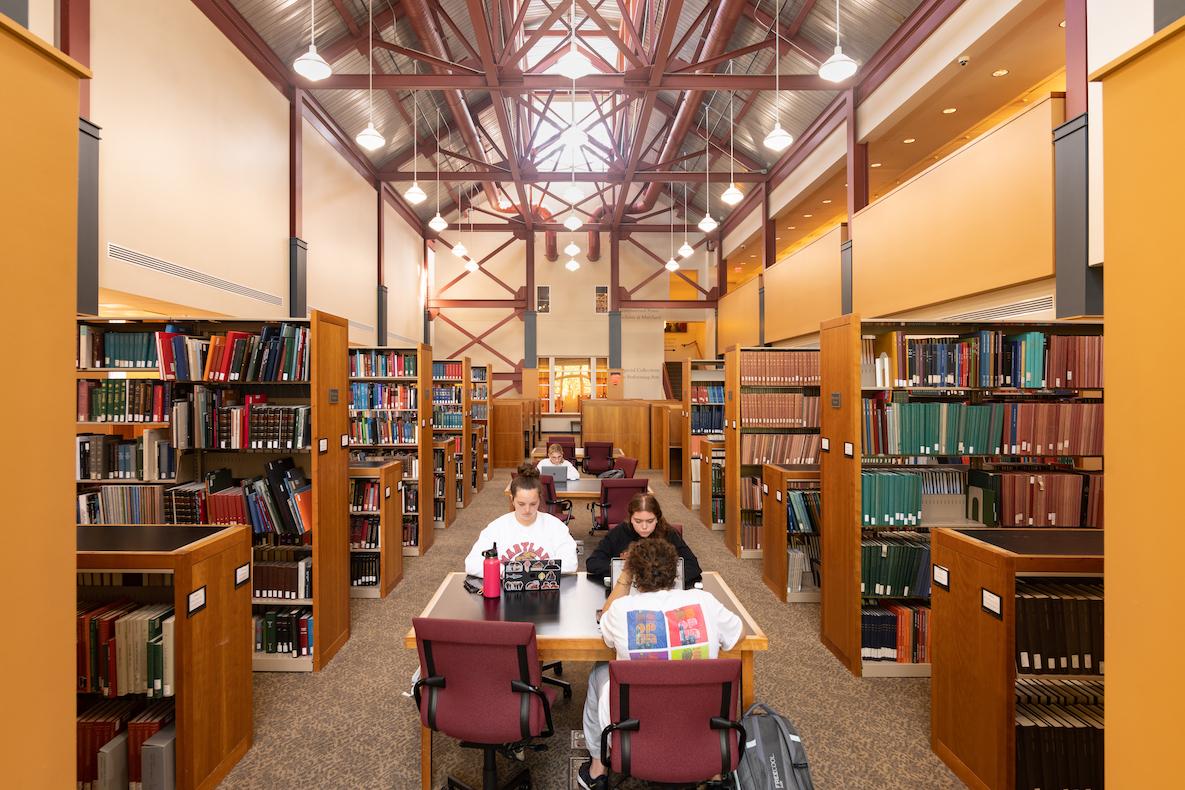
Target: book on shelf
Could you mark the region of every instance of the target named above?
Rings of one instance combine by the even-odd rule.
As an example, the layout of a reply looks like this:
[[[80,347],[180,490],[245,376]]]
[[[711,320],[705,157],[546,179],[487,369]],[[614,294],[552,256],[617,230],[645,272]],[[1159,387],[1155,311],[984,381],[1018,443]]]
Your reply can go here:
[[[166,422],[170,419],[170,405],[174,399],[173,383],[164,381],[103,379],[105,380],[81,379],[77,381],[76,405],[77,422],[121,423]]]
[[[693,405],[724,405],[725,401],[725,387],[723,383],[709,383],[707,384],[691,384],[689,388],[690,403]]]
[[[821,492],[816,490],[791,490],[786,490],[787,529],[788,533],[811,534],[818,534],[821,526]]]
[[[174,442],[177,449],[218,449],[229,450],[252,449],[308,449],[311,444],[311,406],[306,404],[290,405],[273,405],[268,403],[266,394],[258,393],[243,395],[243,403],[238,403],[238,393],[199,385],[172,403],[172,422],[174,430]]]
[[[307,607],[268,606],[261,611],[257,611],[252,617],[255,654],[280,654],[295,657],[305,657],[314,655],[315,630],[314,625],[315,619],[312,610]]]
[[[483,383],[488,381],[488,368],[485,366],[471,366],[471,381],[474,383],[483,382]]]
[[[130,484],[115,486],[103,486],[100,490],[80,492],[77,496],[77,524],[164,524],[165,507],[164,486]]]
[[[820,443],[820,437],[816,434],[743,434],[740,438],[741,454],[740,461],[742,465],[778,464],[797,465],[813,465],[817,463]]]
[[[408,444],[419,444],[419,422],[415,413],[354,411],[350,415],[350,444],[359,445]]]
[[[1016,665],[1018,674],[1104,675],[1104,614],[1103,583],[1094,581],[1070,582],[1016,579]]]
[[[418,512],[414,514],[405,514],[402,519],[402,545],[406,547],[414,547],[419,545],[419,519]]]
[[[489,392],[487,383],[473,383],[471,390],[471,399],[475,401],[488,401],[488,396]]]
[[[925,496],[965,496],[967,473],[962,468],[926,468],[883,470],[866,470],[861,473],[862,525],[866,527],[878,527],[925,526],[926,516],[924,502]]]
[[[432,424],[433,428],[442,429],[442,428],[453,429],[463,428],[465,416],[459,403],[455,405],[435,405],[432,410]]]
[[[463,362],[459,361],[433,361],[432,366],[432,375],[433,379],[453,379],[460,380],[463,374]]]
[[[80,481],[128,480],[148,482],[173,479],[176,475],[174,450],[167,429],[149,429],[139,438],[132,440],[105,434],[76,434],[76,450],[75,477]]]
[[[253,552],[252,587],[253,598],[259,599],[296,600],[310,600],[313,595],[313,560],[307,548],[286,546],[257,546]]]
[[[936,337],[916,337],[897,330],[874,338],[862,338],[861,361],[862,385],[866,387],[1044,388],[1084,389],[1103,387],[1103,337],[1099,335],[1075,336],[1032,331],[1009,334],[1001,330],[986,330]]]
[[[1098,528],[1103,526],[1103,474],[1099,472],[1053,472],[1043,469],[1001,472],[973,469],[968,472],[967,518],[991,526],[1060,527],[1083,527]]]
[[[97,326],[80,324],[78,328],[78,368],[93,368],[154,368],[158,365],[157,347],[154,332],[140,332],[112,330]]]
[[[432,403],[435,405],[448,404],[458,406],[462,405],[463,399],[463,394],[460,386],[434,386],[432,389]]]
[[[741,354],[740,382],[742,386],[818,386],[820,379],[819,352],[815,351],[789,352],[785,351],[757,351],[743,350]]]
[[[174,647],[172,621],[175,613],[171,604],[141,604],[122,599],[100,603],[80,601],[76,608],[77,692],[112,698],[138,693],[149,698],[162,698],[173,695],[171,672],[166,678],[166,656],[171,671]]]
[[[929,598],[931,586],[930,567],[930,545],[927,535],[909,531],[879,533],[874,537],[863,539],[861,543],[861,595],[866,598],[898,597]]]
[[[117,699],[88,700],[80,699],[78,712],[76,716],[76,778],[78,787],[95,789],[99,787],[99,767],[100,752],[106,744],[123,735],[124,740],[115,744],[105,755],[104,766],[111,775],[128,775],[127,765],[117,766],[111,764],[112,760],[122,758],[127,759],[126,738],[129,723],[151,704],[141,697],[126,697]]]
[[[127,730],[127,771],[130,790],[147,790],[144,780],[143,748],[146,742],[175,720],[176,716],[174,700],[161,700],[152,703],[128,722]]]
[[[758,510],[742,510],[740,514],[740,545],[742,549],[751,550],[760,550],[762,546],[762,512]]]
[[[435,522],[444,523],[446,519],[446,503],[445,503],[442,498],[434,500],[433,504],[433,516]],[[443,492],[438,496],[443,497]]]
[[[707,435],[722,434],[725,427],[725,410],[723,404],[693,404],[690,414],[690,431],[692,435]]]
[[[471,405],[472,419],[475,420],[488,420],[488,405],[484,403],[474,403]]]
[[[867,605],[861,607],[861,658],[865,661],[883,661],[901,663],[930,663],[930,609],[927,605],[914,603],[891,603],[883,605]]]
[[[351,349],[349,353],[349,376],[354,377],[373,377],[377,378],[416,377],[418,373],[418,355],[416,351],[406,351],[375,349]]]
[[[283,322],[263,325],[258,334],[232,330],[223,335],[213,334],[208,337],[197,337],[179,332],[155,332],[161,378],[165,380],[227,382],[255,382],[308,381],[310,374],[309,326]]]
[[[415,515],[419,513],[419,489],[418,485],[411,485],[405,484],[402,490],[402,513],[405,515]]]
[[[350,559],[350,571],[351,587],[379,586],[380,566],[381,558],[379,553],[364,552],[366,553],[352,553]]]
[[[383,382],[352,382],[350,386],[351,392],[350,410],[373,410],[388,409],[414,411],[418,409],[418,387],[413,384],[394,384]]]
[[[382,492],[380,483],[377,479],[349,478],[349,492],[350,510],[355,512],[362,511],[377,511],[381,508]]]
[[[1056,787],[1095,788],[1104,786],[1104,709],[1102,704],[1045,704],[1017,702],[1015,714],[1016,788],[1022,790]]]
[[[350,548],[376,549],[380,548],[380,531],[381,525],[379,516],[359,515],[353,513],[350,517]]]
[[[789,392],[748,392],[740,394],[741,428],[818,428],[820,424],[820,396]]]

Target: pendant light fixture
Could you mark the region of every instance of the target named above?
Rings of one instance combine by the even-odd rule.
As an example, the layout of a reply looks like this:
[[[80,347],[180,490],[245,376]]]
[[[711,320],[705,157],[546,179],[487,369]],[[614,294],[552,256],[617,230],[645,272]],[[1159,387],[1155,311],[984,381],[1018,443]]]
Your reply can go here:
[[[574,241],[570,241],[564,249],[564,253],[570,257],[574,257],[580,253],[580,248]]]
[[[412,205],[417,205],[426,200],[427,195],[418,184],[418,112],[417,93],[413,90],[413,123],[412,127],[413,147],[413,184],[403,195]]]
[[[689,245],[687,237],[687,222],[688,218],[687,195],[687,185],[684,181],[683,188],[683,216],[684,220],[683,227],[683,242],[678,251],[679,255],[684,258],[688,258],[694,253],[694,249]]]
[[[311,19],[310,24],[310,43],[308,51],[300,55],[293,63],[293,69],[301,76],[311,81],[319,81],[332,75],[332,68],[317,51],[315,45],[315,0],[310,0]]]
[[[563,223],[568,230],[574,232],[580,229],[584,223],[577,217],[575,205],[583,196],[576,185],[575,179],[576,157],[581,145],[587,140],[587,135],[581,130],[577,129],[575,122],[575,80],[573,77],[570,92],[570,127],[561,135],[567,145],[569,139],[564,137],[575,130],[585,137],[579,144],[567,146],[571,155],[570,170],[571,181],[565,192],[565,199],[570,203],[570,211]],[[576,263],[576,269],[580,265],[571,259],[568,264],[569,271],[576,271],[570,264]],[[575,4],[573,3],[572,21],[574,34],[574,10]]]
[[[452,247],[451,251],[454,256],[460,259],[464,259],[468,256],[468,251],[462,240],[459,239]],[[462,203],[465,196],[465,191],[463,187],[461,197]]]
[[[679,264],[675,256],[673,238],[674,240],[673,225],[673,208],[674,200],[668,205],[669,217],[669,246],[670,256],[664,265],[667,271],[674,272],[679,269]]]
[[[833,55],[820,65],[818,72],[819,78],[832,82],[841,82],[853,76],[858,69],[858,64],[851,58],[843,53],[840,44],[840,15],[839,0],[836,0],[836,44]]]
[[[576,2],[572,0],[570,16],[570,44],[569,49],[557,62],[557,73],[574,80],[587,76],[595,72],[589,59],[577,50],[576,39],[575,10]]]
[[[580,267],[580,263],[573,258],[566,261],[565,268],[569,271],[577,271]]]
[[[721,200],[729,206],[735,206],[743,200],[744,194],[736,185],[734,179],[735,173],[733,117],[733,104],[734,92],[729,91],[729,108],[730,180],[729,187],[722,193]],[[729,61],[729,72],[732,73],[732,61]]]
[[[472,235],[473,231],[472,226],[472,195],[469,198],[469,204],[466,213],[469,223],[469,236],[472,241]],[[478,271],[480,267],[478,263],[470,257],[466,262],[465,265],[466,270],[471,273]]]
[[[373,0],[368,0],[368,25],[369,35],[368,39],[369,71],[368,103],[369,107],[369,121],[367,127],[356,135],[356,142],[368,151],[375,151],[384,146],[386,142],[384,136],[374,127],[373,119]]]
[[[773,60],[773,66],[775,73],[775,125],[763,140],[767,148],[779,153],[787,149],[793,142],[793,136],[780,126],[780,28],[780,16],[781,2],[779,1],[775,18],[774,30],[775,34],[775,56]]]
[[[437,178],[435,187],[436,199],[436,214],[428,223],[429,228],[439,234],[448,228],[449,224],[441,215],[439,210],[440,196],[440,186],[441,182],[439,177],[440,169],[440,156],[436,156],[436,166]],[[439,152],[439,124],[435,136],[437,149]],[[439,111],[437,109],[438,121],[442,122]]]
[[[705,233],[710,233],[716,229],[718,225],[717,221],[711,216],[710,207],[710,166],[708,126],[711,101],[710,99],[705,108],[704,126],[705,148],[705,215],[698,224],[699,229]]]
[[[573,209],[564,221],[563,224],[565,228],[572,232],[576,232],[583,226],[583,222],[576,214],[575,210]]]

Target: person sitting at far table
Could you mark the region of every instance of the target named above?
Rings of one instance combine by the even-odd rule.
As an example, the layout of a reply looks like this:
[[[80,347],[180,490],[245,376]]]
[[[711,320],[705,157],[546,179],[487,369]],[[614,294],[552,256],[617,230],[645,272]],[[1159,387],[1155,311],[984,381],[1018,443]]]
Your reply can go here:
[[[702,580],[702,571],[695,555],[683,539],[669,524],[664,516],[656,496],[651,493],[638,493],[629,501],[627,520],[612,528],[586,560],[586,570],[590,576],[602,578],[607,585],[611,576],[611,561],[615,558],[626,558],[632,546],[641,541],[656,537],[667,541],[674,547],[684,563],[684,586],[689,588]]]
[[[566,467],[566,481],[572,481],[579,480],[580,476],[579,472],[573,464],[564,458],[563,448],[558,444],[551,444],[547,449],[547,457],[539,461],[536,468],[542,473],[543,466]]]

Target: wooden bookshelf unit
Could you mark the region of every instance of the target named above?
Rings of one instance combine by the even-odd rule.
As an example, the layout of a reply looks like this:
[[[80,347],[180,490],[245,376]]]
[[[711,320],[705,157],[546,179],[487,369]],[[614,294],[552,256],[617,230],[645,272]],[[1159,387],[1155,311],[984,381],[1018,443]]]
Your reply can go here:
[[[352,462],[349,468],[349,481],[370,481],[377,487],[378,509],[368,509],[365,503],[356,506],[352,499],[350,503],[351,528],[355,520],[378,519],[378,546],[368,545],[366,541],[356,541],[351,530],[350,554],[379,554],[379,581],[373,585],[354,585],[351,578],[350,596],[354,598],[385,598],[403,578],[402,525],[403,480],[402,461],[373,460]]]
[[[724,438],[725,442],[725,545],[735,556],[745,559],[762,557],[762,537],[761,466],[767,463],[812,463],[817,459],[802,448],[817,440],[818,428],[808,416],[818,412],[809,405],[812,398],[817,400],[819,391],[817,380],[818,351],[810,350],[732,347],[725,354]],[[754,448],[745,450],[750,442]]]
[[[448,528],[456,519],[456,498],[455,494],[457,481],[455,460],[457,439],[453,437],[434,441],[432,447],[432,463],[433,485],[432,490],[433,514],[433,527],[438,528]]]
[[[535,425],[537,418],[539,403],[537,399],[517,398],[499,398],[491,400],[489,409],[493,425],[493,431],[490,435],[493,444],[492,455],[494,467],[515,469],[530,458],[537,432]]]
[[[490,444],[494,428],[493,415],[491,407],[491,397],[490,365],[470,365],[471,438],[474,473],[472,489],[480,493],[485,483],[490,479],[491,463]]]
[[[175,717],[176,725],[175,779],[178,790],[215,787],[252,745],[253,707],[251,609],[251,529],[247,526],[164,525],[147,528],[136,526],[77,526],[78,601],[104,602],[126,597],[143,604],[172,604],[174,621],[173,640]],[[85,582],[113,574],[163,574],[173,578],[170,586],[89,586]]]
[[[685,451],[682,404],[675,402],[660,402],[651,405],[651,434],[657,434],[658,443],[652,443],[651,465],[657,468],[661,465],[664,482],[669,485],[674,484],[683,484],[685,478],[683,473],[684,467],[683,455]]]
[[[433,436],[431,427],[432,349],[424,344],[404,347],[367,347],[350,349],[351,389],[351,457],[353,461],[393,459],[401,461],[403,474],[400,496],[401,520],[400,538],[403,556],[423,556],[431,547],[433,540],[433,526],[431,505],[433,488],[432,457]],[[360,423],[370,417],[382,418],[389,413],[397,413],[405,422],[414,424],[413,442],[383,443],[363,434]],[[409,398],[414,398],[415,408],[381,409],[359,408],[372,402],[378,394],[377,387],[405,387],[410,390]],[[411,502],[418,503],[415,511],[408,509]]]
[[[790,490],[818,491],[820,487],[820,473],[817,467],[800,467],[766,464],[763,468],[763,579],[770,590],[783,602],[817,603],[821,599],[818,587],[812,584],[808,586],[803,578],[800,590],[791,592],[789,586],[788,549],[792,548],[804,553],[807,562],[806,575],[812,576],[811,559],[818,556],[819,533],[787,532],[787,509]]]
[[[946,582],[933,587],[931,711],[931,741],[934,752],[970,787],[1003,790],[1017,785],[1017,579],[1062,581],[1077,579],[1101,580],[1103,569],[1103,530],[1091,529],[952,529],[942,528],[932,531],[933,573]],[[1080,679],[1102,680],[1103,674],[1031,673],[1025,677],[1072,683]]]
[[[471,411],[472,407],[471,368],[469,356],[458,360],[434,360],[433,365],[433,435],[434,441],[450,438],[455,439],[454,476],[453,490],[454,498],[454,509],[462,509],[470,503],[474,491],[469,482],[472,474],[473,462],[471,455],[472,439]],[[451,375],[459,369],[459,375]],[[453,371],[446,375],[445,370]]]
[[[916,586],[900,595],[879,595],[880,589],[862,590],[862,580],[879,585],[875,568],[863,568],[865,552],[895,541],[922,547],[916,557],[925,564],[931,528],[983,527],[989,510],[1004,508],[992,493],[971,491],[970,475],[1000,480],[1010,472],[1023,472],[1033,486],[1038,475],[1101,471],[1101,429],[1096,438],[1090,420],[1101,411],[1102,388],[1083,384],[1101,380],[1102,324],[1089,322],[1013,323],[862,321],[859,315],[847,315],[822,323],[822,502],[821,640],[853,674],[868,676],[928,676],[931,664],[863,659],[862,620],[865,606],[904,606],[925,610],[930,599]],[[957,494],[922,494],[920,509],[903,520],[877,525],[868,516],[864,478],[880,481],[876,473],[950,475],[963,482]],[[1048,405],[1075,404],[1055,418],[1045,430],[1037,420],[1038,408],[1026,404],[1040,404],[1041,414],[1052,415]],[[1060,336],[1059,347],[1069,341],[1084,343],[1081,352],[1055,352],[1048,338]],[[1028,516],[1041,518],[1058,504],[1041,499]],[[1083,492],[1103,482],[1083,476]],[[1090,352],[1081,337],[1098,345]],[[1027,386],[1013,386],[1014,376]]]
[[[714,531],[723,531],[725,527],[723,509],[724,495],[723,482],[724,440],[707,440],[702,437],[699,444],[701,454],[698,462],[700,466],[700,516],[705,526]],[[720,502],[713,508],[713,500]]]
[[[685,359],[683,363],[683,400],[682,411],[683,425],[682,480],[687,481],[692,479],[692,468],[704,453],[701,444],[705,441],[718,440],[723,441],[723,428],[714,431],[704,415],[710,413],[719,414],[721,421],[724,406],[723,389],[725,378],[725,363],[720,360],[699,360]],[[685,507],[692,508],[692,487],[685,484],[682,492]],[[706,390],[696,390],[692,387],[710,387],[714,388],[710,393]]]

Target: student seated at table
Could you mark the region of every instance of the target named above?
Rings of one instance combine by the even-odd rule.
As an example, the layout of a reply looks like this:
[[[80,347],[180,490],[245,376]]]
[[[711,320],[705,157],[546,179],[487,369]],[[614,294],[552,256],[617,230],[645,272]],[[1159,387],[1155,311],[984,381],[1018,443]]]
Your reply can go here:
[[[673,545],[684,564],[684,585],[689,588],[701,581],[702,575],[696,556],[680,535],[672,529],[663,515],[660,504],[653,493],[638,493],[629,501],[627,519],[610,530],[586,560],[586,570],[590,576],[604,578],[606,585],[611,576],[611,559],[628,557],[630,549],[636,542],[654,537],[663,539]]]
[[[559,444],[551,444],[547,449],[547,457],[539,461],[537,467],[541,473],[544,466],[556,466],[565,467],[567,471],[566,480],[571,481],[580,480],[580,475],[578,471],[572,463],[564,458],[563,449]]]
[[[482,553],[497,544],[499,560],[560,559],[562,572],[569,573],[577,571],[576,543],[563,522],[551,515],[539,512],[542,496],[542,487],[539,474],[536,468],[528,463],[522,465],[509,486],[514,510],[495,519],[482,530],[465,560],[465,573],[474,576],[482,576],[483,560]]]
[[[600,621],[600,627],[605,644],[616,651],[616,660],[657,659],[716,659],[721,650],[729,650],[740,640],[743,628],[740,618],[721,604],[710,592],[700,589],[672,590],[676,576],[678,554],[672,544],[664,540],[640,540],[631,548],[625,567],[605,605]],[[585,744],[592,758],[579,769],[579,783],[587,790],[603,790],[609,786],[606,771],[600,760],[601,732],[611,721],[608,694],[609,681],[608,664],[600,661],[591,672],[583,717]]]

